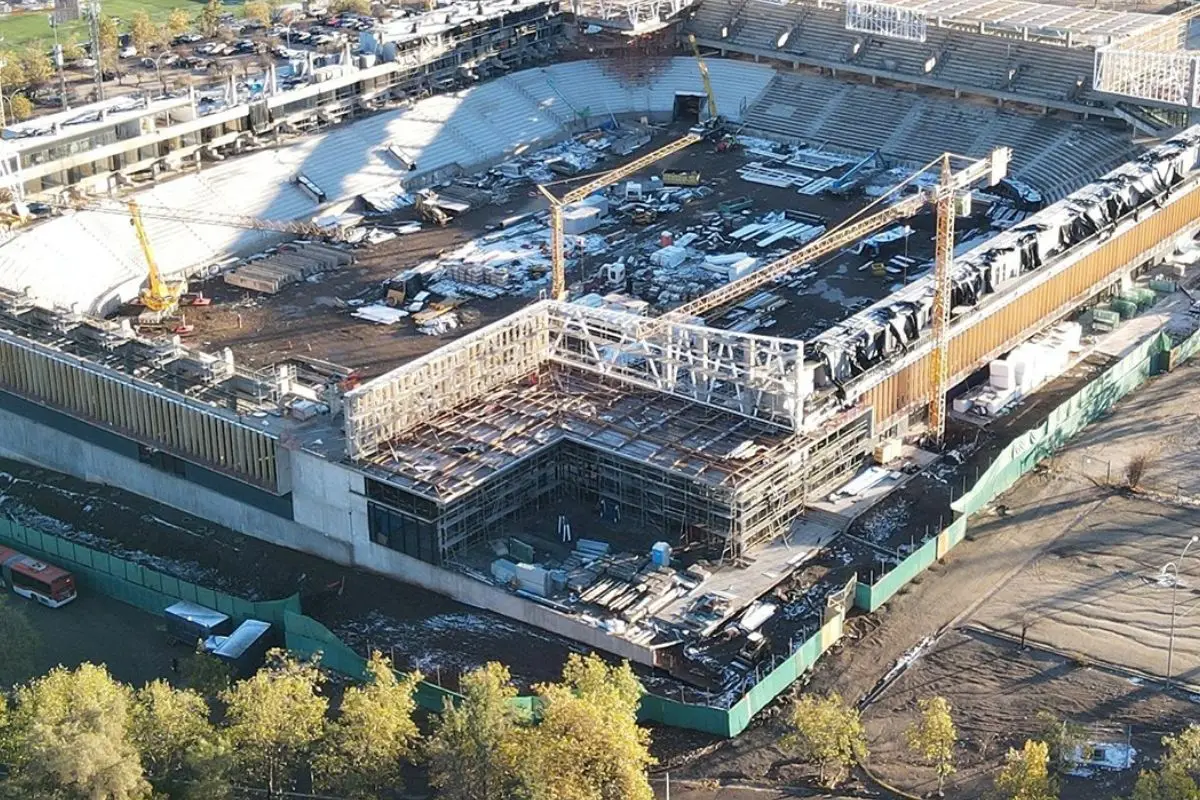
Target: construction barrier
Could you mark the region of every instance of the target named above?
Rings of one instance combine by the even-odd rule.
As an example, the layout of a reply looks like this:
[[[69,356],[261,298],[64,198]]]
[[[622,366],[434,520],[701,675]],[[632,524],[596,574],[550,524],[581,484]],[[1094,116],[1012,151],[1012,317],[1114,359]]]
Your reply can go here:
[[[295,595],[281,600],[251,601],[208,588],[153,570],[131,561],[81,545],[64,538],[32,529],[6,519],[0,519],[0,543],[68,569],[75,574],[78,585],[87,590],[106,595],[154,614],[160,614],[169,606],[181,600],[195,603],[221,612],[240,622],[249,618],[259,619],[283,626],[286,613],[300,611],[299,597]]]
[[[1010,488],[1037,464],[1057,451],[1087,426],[1110,411],[1117,402],[1154,375],[1178,366],[1200,351],[1200,334],[1200,330],[1175,346],[1167,334],[1161,333],[1144,342],[1051,412],[1042,424],[1020,435],[1002,450],[969,490],[951,504],[955,521],[872,584],[860,583],[856,587],[855,606],[865,611],[874,612],[918,575],[946,554],[965,537],[969,518]]]
[[[1021,477],[1154,374],[1174,368],[1200,351],[1200,331],[1176,345],[1165,333],[1148,340],[1054,410],[1042,424],[1011,441],[970,489],[950,505],[957,518],[873,583],[858,582],[853,588],[853,606],[872,613],[955,546],[966,536],[968,518],[1016,483]],[[364,679],[366,660],[320,623],[301,614],[298,595],[275,601],[249,601],[187,582],[53,535],[0,519],[0,542],[74,571],[81,586],[157,614],[182,599],[222,611],[235,619],[257,618],[276,623],[284,630],[287,649],[305,657],[320,653],[323,666],[355,679]],[[808,670],[841,637],[845,611],[829,616],[818,631],[794,647],[789,655],[756,679],[746,693],[728,706],[693,703],[652,694],[644,695],[639,712],[639,720],[731,738],[743,732],[753,718]],[[415,696],[420,707],[436,712],[462,695],[423,680]],[[531,719],[537,716],[537,697],[521,696],[512,701]]]

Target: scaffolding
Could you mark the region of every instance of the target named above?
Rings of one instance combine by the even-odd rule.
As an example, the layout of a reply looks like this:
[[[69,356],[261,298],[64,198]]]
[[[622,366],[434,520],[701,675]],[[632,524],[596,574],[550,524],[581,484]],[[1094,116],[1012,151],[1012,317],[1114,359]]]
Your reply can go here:
[[[1200,13],[1200,6],[1192,6],[1162,20],[1159,24],[1136,35],[1097,49],[1095,54],[1093,84],[1098,91],[1149,101],[1190,108],[1200,107],[1200,55],[1186,49],[1190,27]]]
[[[913,42],[925,43],[927,35],[927,26],[926,13],[921,10],[867,0],[847,0],[845,7],[845,28],[850,31]]]

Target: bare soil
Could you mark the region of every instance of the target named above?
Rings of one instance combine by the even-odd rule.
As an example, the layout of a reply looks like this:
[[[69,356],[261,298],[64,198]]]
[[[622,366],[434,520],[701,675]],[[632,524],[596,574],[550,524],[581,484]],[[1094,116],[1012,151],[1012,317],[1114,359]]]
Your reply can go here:
[[[881,777],[910,792],[929,792],[931,777],[903,747],[901,732],[914,719],[917,698],[940,693],[950,701],[963,744],[959,772],[948,784],[949,797],[978,798],[1008,749],[1034,732],[1033,718],[1040,709],[1091,725],[1127,729],[1139,756],[1133,770],[1065,781],[1063,797],[1092,800],[1126,791],[1139,768],[1152,765],[1160,738],[1196,716],[1193,695],[1165,693],[1161,685],[1124,669],[1140,652],[1149,668],[1156,661],[1165,666],[1164,603],[1144,602],[1145,593],[1158,593],[1137,576],[1155,572],[1188,527],[1195,529],[1197,512],[1175,501],[1175,491],[1130,498],[1104,480],[1109,471],[1117,477],[1130,457],[1145,451],[1154,454],[1151,471],[1159,483],[1186,477],[1195,449],[1194,385],[1200,368],[1191,363],[1148,383],[1000,499],[1008,514],[974,519],[965,542],[872,615],[849,620],[847,637],[818,663],[803,691],[838,692],[853,703],[871,696],[863,713],[872,742],[871,766]],[[695,744],[689,749],[662,749],[661,757],[681,778],[753,781],[777,785],[805,784],[811,773],[778,748],[786,700],[770,708],[736,741]],[[1191,610],[1200,567],[1189,557],[1183,564],[1180,609]],[[1021,618],[1037,620],[1028,630],[1029,651],[979,628],[987,621],[1019,640]],[[1195,639],[1177,628],[1176,656],[1191,677]],[[877,688],[901,658],[924,643],[926,650],[894,683]],[[1073,605],[1069,591],[1084,598],[1084,605]],[[871,788],[852,783],[847,794]]]

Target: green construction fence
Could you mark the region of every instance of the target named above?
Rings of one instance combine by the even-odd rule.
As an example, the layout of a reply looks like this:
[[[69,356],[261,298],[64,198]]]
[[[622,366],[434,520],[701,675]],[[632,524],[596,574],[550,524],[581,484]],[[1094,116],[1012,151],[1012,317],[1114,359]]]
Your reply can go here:
[[[966,493],[952,504],[955,520],[873,583],[858,582],[854,592],[854,606],[873,612],[966,537],[968,518],[1008,488],[1087,425],[1110,410],[1115,403],[1154,374],[1181,364],[1200,351],[1199,331],[1176,345],[1165,334],[1149,339],[1052,412],[1043,424],[1012,441]],[[324,666],[355,679],[364,678],[366,661],[318,621],[302,615],[298,596],[268,601],[249,601],[169,576],[136,563],[0,518],[0,542],[72,570],[82,588],[101,593],[156,614],[181,599],[222,611],[239,621],[250,617],[270,621],[283,628],[288,649],[305,657],[320,652]],[[746,729],[753,717],[814,665],[820,656],[840,638],[844,615],[838,615],[807,639],[728,708],[686,702],[652,694],[644,695],[639,714],[640,720],[732,738]],[[421,682],[416,695],[420,706],[434,712],[442,710],[446,701],[455,702],[462,696],[435,684]],[[514,702],[531,717],[536,715],[536,697],[516,697]]]
[[[0,519],[0,543],[68,569],[75,575],[78,585],[87,590],[106,595],[154,614],[160,614],[169,606],[181,600],[192,602],[220,611],[239,621],[249,618],[261,619],[283,626],[286,612],[300,612],[299,597],[295,595],[280,600],[251,601],[170,576],[125,559],[75,543],[67,539],[33,529],[7,519]]]
[[[1022,434],[1002,450],[969,490],[950,505],[956,519],[937,536],[932,538],[872,584],[858,583],[855,594],[855,606],[869,612],[875,611],[917,576],[946,554],[965,537],[969,517],[990,503],[1040,462],[1057,451],[1087,426],[1109,412],[1116,403],[1154,375],[1184,363],[1200,350],[1199,330],[1175,345],[1165,332],[1153,337],[1138,346],[1082,389],[1055,408],[1041,425]]]

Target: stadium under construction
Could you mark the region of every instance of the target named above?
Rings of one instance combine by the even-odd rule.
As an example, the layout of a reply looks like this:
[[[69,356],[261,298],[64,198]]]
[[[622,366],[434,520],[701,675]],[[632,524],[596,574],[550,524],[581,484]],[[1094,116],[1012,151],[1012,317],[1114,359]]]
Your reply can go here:
[[[22,133],[4,163],[10,191],[68,210],[12,231],[0,248],[0,454],[133,491],[252,536],[420,585],[678,676],[716,694],[741,688],[760,660],[844,616],[854,583],[878,556],[840,534],[872,497],[940,458],[928,439],[945,395],[1038,334],[1068,322],[1147,275],[1200,229],[1200,127],[1185,126],[1196,99],[1160,87],[1200,63],[1186,48],[1191,17],[1090,12],[1002,0],[982,20],[918,3],[703,3],[577,7],[579,27],[619,37],[652,31],[667,54],[520,67],[569,45],[556,6],[480,7],[511,47],[453,57],[482,39],[445,33],[430,62],[491,64],[496,76],[467,86],[411,92],[413,65],[393,60],[328,79],[294,103],[287,92],[222,108],[217,138],[187,106],[130,108],[86,122],[87,137],[114,135],[102,166],[74,152],[52,167],[71,125]],[[134,190],[163,273],[202,287],[225,281],[213,309],[187,315],[204,347],[184,344],[190,326],[117,313],[146,292],[142,248],[126,232],[126,212],[82,191],[124,169],[154,177]],[[562,177],[578,178],[601,161],[633,156],[654,137],[684,135],[698,123],[706,132],[659,164],[631,171],[566,216],[569,231],[572,298],[547,296],[557,243],[546,207],[497,210]],[[400,215],[442,204],[391,243],[388,268],[373,297],[312,301],[322,262],[356,270],[346,231],[386,194]],[[463,206],[464,248],[508,247],[483,281],[439,239],[417,258],[404,248]],[[241,313],[289,317],[286,351],[242,356]],[[162,126],[152,158],[138,136],[124,146],[119,126],[145,112]],[[320,348],[350,325],[372,330],[353,357],[333,359]],[[672,55],[690,32],[714,50],[787,65]],[[381,367],[367,356],[402,337],[431,342]],[[520,296],[516,309],[471,326],[464,310]],[[340,230],[335,242],[282,243],[322,220]],[[967,67],[957,54],[976,41],[996,59],[994,76],[981,56]],[[840,41],[836,69],[802,42]],[[667,166],[704,174],[682,189],[657,172]],[[944,151],[956,152],[951,173],[920,172]],[[843,490],[878,461],[877,488]],[[956,207],[963,247],[944,249],[957,227],[938,216]],[[1063,168],[1059,155],[1084,149],[1087,165]],[[304,273],[291,287],[271,277],[286,267]],[[204,328],[236,315],[239,333]]]

